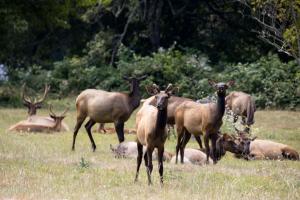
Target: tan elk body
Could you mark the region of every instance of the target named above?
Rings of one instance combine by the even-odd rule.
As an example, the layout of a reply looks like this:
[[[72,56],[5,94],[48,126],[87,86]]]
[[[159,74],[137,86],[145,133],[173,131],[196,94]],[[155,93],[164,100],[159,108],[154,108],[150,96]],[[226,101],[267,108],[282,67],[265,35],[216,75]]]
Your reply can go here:
[[[216,83],[213,81],[209,80],[210,85],[212,85],[217,91],[218,97],[216,103],[211,103],[201,104],[194,102],[185,102],[180,105],[177,109],[175,113],[175,120],[177,128],[177,134],[178,134],[176,150],[176,155],[177,157],[180,150],[181,159],[181,163],[183,163],[184,153],[184,149],[192,134],[196,136],[204,135],[204,141],[207,157],[207,162],[209,162],[210,149],[209,144],[209,140],[211,140],[212,147],[213,153],[213,160],[215,164],[217,161],[216,142],[218,138],[218,133],[220,128],[222,124],[222,118],[224,114],[225,108],[225,101],[226,89],[234,83],[233,80],[226,84],[224,83]]]
[[[254,99],[248,94],[247,93],[234,91],[227,95],[225,99],[226,103],[226,107],[227,106],[229,110],[232,110],[234,117],[234,122],[236,122],[239,115],[240,117],[241,115],[243,123],[248,126],[247,130],[250,128],[248,127],[254,123],[254,114],[256,110]]]
[[[136,119],[137,141],[138,156],[137,159],[137,168],[135,180],[136,182],[138,178],[139,169],[142,161],[143,153],[143,146],[147,147],[146,148],[146,153],[144,156],[145,163],[147,170],[148,180],[148,184],[151,184],[151,175],[153,167],[152,162],[152,154],[155,148],[157,148],[158,154],[158,162],[160,178],[161,185],[163,182],[163,164],[164,144],[166,140],[167,136],[167,130],[166,126],[167,122],[167,114],[168,100],[172,93],[173,87],[170,83],[165,91],[160,91],[159,87],[155,84],[147,88],[147,92],[152,95],[155,95],[156,101],[155,106],[150,105],[146,103],[143,104],[142,108],[138,111]]]
[[[93,151],[95,151],[96,147],[94,140],[92,136],[91,131],[92,126],[96,123],[109,123],[113,122],[115,125],[115,127],[118,137],[120,143],[124,141],[124,124],[129,118],[134,110],[139,106],[141,97],[139,89],[139,82],[147,77],[145,76],[139,78],[132,78],[122,77],[126,80],[130,82],[131,86],[130,93],[113,92],[109,92],[101,90],[91,89],[84,90],[76,99],[77,119],[74,131],[73,137],[72,150],[75,150],[75,144],[77,133],[85,119],[89,116],[89,120],[86,124],[85,127],[89,137],[92,145]]]

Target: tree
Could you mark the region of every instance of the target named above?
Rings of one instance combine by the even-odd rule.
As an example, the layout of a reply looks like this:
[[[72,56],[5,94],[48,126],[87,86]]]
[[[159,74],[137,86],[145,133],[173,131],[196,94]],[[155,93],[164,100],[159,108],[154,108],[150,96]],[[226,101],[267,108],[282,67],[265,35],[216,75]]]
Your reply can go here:
[[[261,0],[238,0],[238,2],[245,6],[246,9],[250,10],[250,14],[246,14],[248,13],[243,11],[241,12],[245,17],[249,17],[252,19],[258,24],[257,28],[252,29],[253,32],[257,33],[258,38],[267,43],[273,46],[280,52],[282,52],[294,58],[300,67],[300,0],[269,0],[265,1]]]

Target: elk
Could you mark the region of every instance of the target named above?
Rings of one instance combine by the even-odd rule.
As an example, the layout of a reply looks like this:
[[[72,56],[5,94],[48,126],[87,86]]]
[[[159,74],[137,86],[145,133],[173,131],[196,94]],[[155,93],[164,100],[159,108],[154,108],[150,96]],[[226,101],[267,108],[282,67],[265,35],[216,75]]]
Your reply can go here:
[[[61,114],[60,115],[56,115],[52,110],[52,106],[51,104],[49,109],[50,113],[50,117],[48,117],[36,116],[36,115],[28,117],[28,119],[21,121],[14,125],[9,128],[9,131],[28,132],[54,132],[69,131],[69,129],[67,125],[62,122],[62,121],[65,117],[65,115],[68,110],[68,108]]]
[[[114,155],[118,158],[122,157],[123,158],[134,158],[136,159],[138,154],[137,145],[137,143],[132,141],[127,142],[125,141],[121,143],[120,143],[115,147],[114,147],[111,145],[110,144],[110,148]],[[174,154],[164,151],[163,160],[165,161],[169,161],[173,155]],[[155,160],[158,158],[157,151],[153,151],[152,157],[154,161]],[[143,149],[143,153],[147,152],[146,151],[146,147],[144,145]]]
[[[226,106],[229,110],[232,110],[234,118],[234,124],[237,120],[239,115],[240,117],[241,115],[243,124],[246,125],[245,131],[249,132],[250,126],[255,123],[254,122],[254,114],[256,110],[256,108],[254,100],[250,95],[243,92],[239,92],[236,91],[232,92],[225,98]]]
[[[209,162],[210,147],[209,146],[209,140],[211,140],[213,154],[212,158],[213,158],[214,165],[220,157],[217,157],[216,152],[216,142],[218,138],[218,133],[220,128],[222,124],[222,118],[224,114],[225,108],[225,102],[226,90],[234,84],[234,81],[230,81],[227,83],[216,83],[215,81],[209,80],[209,84],[217,91],[217,103],[212,102],[212,103],[201,104],[194,102],[187,101],[180,105],[175,112],[175,121],[177,128],[177,134],[178,134],[176,150],[176,162],[177,164],[178,153],[180,149],[181,163],[183,163],[184,153],[184,149],[192,134],[196,136],[204,135],[204,141],[206,152],[207,158],[207,162]]]
[[[170,128],[173,127],[174,127],[175,121],[175,112],[178,107],[183,103],[187,101],[193,101],[192,99],[183,97],[180,97],[173,95],[168,99],[168,102],[167,122],[168,128],[168,133],[170,132]],[[147,99],[146,99],[143,105],[145,104],[145,105],[149,104],[151,105],[155,105],[156,101],[156,98],[153,96]],[[201,149],[203,148],[201,138],[200,136],[195,136],[195,138]],[[178,87],[174,87],[173,93],[179,92],[178,91]]]
[[[138,151],[137,162],[137,168],[136,172],[135,181],[136,182],[138,178],[139,169],[142,161],[143,153],[143,145],[146,146],[146,153],[144,156],[145,165],[147,169],[148,181],[148,185],[152,184],[151,179],[151,175],[153,167],[152,162],[152,154],[155,148],[157,148],[158,154],[158,165],[160,177],[160,183],[163,184],[163,164],[164,144],[166,140],[167,136],[167,130],[166,126],[167,122],[168,100],[172,93],[173,88],[172,84],[169,84],[165,91],[160,91],[159,87],[154,84],[154,85],[147,87],[147,92],[151,95],[155,95],[156,101],[155,106],[144,104],[137,114],[136,120],[137,140],[137,147]]]
[[[199,150],[190,148],[186,148],[185,150],[184,148],[184,157],[183,159],[185,164],[205,165],[206,163],[207,165],[206,158],[206,154]],[[176,156],[174,155],[171,159],[171,161],[170,162],[174,164],[175,162],[176,164]],[[211,164],[213,163],[211,159],[209,157],[209,164]],[[179,157],[181,160],[180,154]]]
[[[243,154],[237,154],[236,153],[237,157],[241,156],[247,160],[263,160],[261,159],[278,160],[286,159],[293,160],[299,160],[299,154],[296,150],[289,146],[284,144],[268,140],[264,140],[256,139],[256,137],[252,138],[250,138],[246,136],[247,132],[243,131],[239,132],[240,137],[239,138],[240,145],[244,150],[243,149]]]
[[[46,83],[43,96],[39,99],[38,100],[35,98],[29,98],[25,93],[26,84],[24,84],[22,88],[22,91],[21,96],[23,101],[23,105],[28,108],[28,115],[31,116],[36,115],[37,109],[40,109],[42,105],[42,104],[46,97],[49,92],[50,88]]]
[[[89,121],[85,124],[85,128],[88,134],[89,138],[91,142],[93,151],[97,149],[93,138],[91,133],[91,129],[95,123],[109,123],[113,122],[117,133],[118,139],[120,143],[124,141],[124,124],[129,118],[131,114],[140,104],[141,94],[140,95],[139,85],[140,81],[144,80],[147,76],[143,76],[139,78],[131,77],[124,77],[122,78],[130,83],[130,93],[113,92],[109,92],[101,90],[91,89],[87,89],[80,93],[76,100],[77,117],[77,121],[75,127],[73,137],[72,150],[75,151],[75,143],[77,134],[82,124],[87,117],[89,117]]]

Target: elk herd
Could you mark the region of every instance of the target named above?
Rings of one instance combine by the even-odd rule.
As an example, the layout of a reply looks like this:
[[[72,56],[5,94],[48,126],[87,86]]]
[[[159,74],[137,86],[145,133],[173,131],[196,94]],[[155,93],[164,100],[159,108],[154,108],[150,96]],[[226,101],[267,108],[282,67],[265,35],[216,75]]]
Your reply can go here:
[[[148,178],[148,184],[151,184],[151,175],[153,168],[152,161],[157,159],[160,182],[163,183],[163,162],[178,163],[189,163],[202,165],[216,163],[224,156],[227,151],[233,153],[236,157],[248,160],[259,159],[282,159],[299,160],[299,155],[295,149],[286,145],[267,140],[263,140],[250,137],[250,127],[254,122],[255,104],[254,100],[250,95],[243,92],[232,92],[227,95],[227,89],[234,86],[234,80],[226,83],[207,80],[218,96],[216,101],[197,101],[187,98],[175,96],[179,89],[170,84],[163,90],[156,84],[146,86],[146,90],[150,97],[144,100],[136,115],[135,123],[136,141],[124,141],[124,124],[130,117],[134,110],[140,106],[141,98],[140,81],[146,79],[146,75],[141,77],[122,77],[131,84],[129,93],[114,92],[92,89],[86,89],[79,94],[76,100],[76,123],[73,134],[72,150],[74,151],[77,134],[86,118],[88,119],[84,126],[91,142],[92,150],[96,151],[96,145],[93,138],[91,129],[96,123],[100,123],[99,129],[105,131],[104,123],[113,123],[116,131],[119,143],[116,147],[111,146],[111,150],[116,157],[129,157],[137,159],[137,164],[135,181],[137,181],[142,160],[144,160]],[[40,116],[35,113],[41,107],[51,87],[46,85],[41,99],[31,98],[26,95],[26,88],[24,84],[21,96],[24,104],[28,109],[27,119],[21,121],[10,127],[8,131],[29,132],[68,132],[69,128],[63,121],[68,108],[59,115],[54,114],[51,103],[49,107],[50,116]],[[226,110],[231,110],[235,123],[240,116],[245,127],[243,131],[237,130],[237,134],[221,133],[222,120]],[[175,126],[177,134],[177,141],[175,153],[165,151],[165,144],[168,134],[168,126]],[[185,148],[192,136],[199,145],[199,149]],[[201,138],[203,137],[204,149]]]

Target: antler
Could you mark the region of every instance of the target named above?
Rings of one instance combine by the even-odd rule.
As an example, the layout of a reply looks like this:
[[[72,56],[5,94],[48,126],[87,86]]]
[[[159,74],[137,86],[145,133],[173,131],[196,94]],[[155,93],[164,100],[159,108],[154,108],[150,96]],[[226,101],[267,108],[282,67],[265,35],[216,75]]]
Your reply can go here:
[[[45,88],[44,93],[42,97],[42,98],[37,101],[34,102],[36,103],[42,103],[45,99],[50,89],[50,85],[45,84]]]
[[[24,83],[22,87],[22,90],[21,95],[22,99],[25,104],[32,104],[32,103],[31,99],[30,99],[26,97],[25,98],[25,93],[26,83]]]
[[[52,108],[52,104],[50,104],[49,109],[51,115],[55,116],[57,115],[53,112]]]
[[[68,106],[60,116],[66,116],[64,115],[68,112],[69,108]]]

